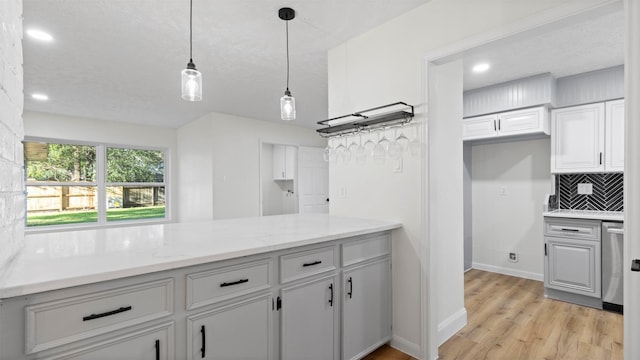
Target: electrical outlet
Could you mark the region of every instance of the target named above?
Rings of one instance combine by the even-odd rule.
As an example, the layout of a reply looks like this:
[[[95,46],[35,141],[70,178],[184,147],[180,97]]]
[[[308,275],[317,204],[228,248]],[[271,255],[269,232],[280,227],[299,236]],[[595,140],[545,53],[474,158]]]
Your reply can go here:
[[[509,261],[514,263],[518,262],[518,254],[514,252],[510,252],[509,255]]]
[[[578,186],[577,190],[578,194],[589,195],[591,195],[593,191],[592,187],[593,187],[591,183],[579,183]]]
[[[339,189],[339,198],[345,199],[347,196],[347,191],[345,186],[340,186]]]

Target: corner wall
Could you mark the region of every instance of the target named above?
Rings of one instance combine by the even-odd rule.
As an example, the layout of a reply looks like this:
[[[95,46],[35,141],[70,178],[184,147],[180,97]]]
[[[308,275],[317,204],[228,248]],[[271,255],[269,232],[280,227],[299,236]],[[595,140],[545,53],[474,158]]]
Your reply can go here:
[[[0,269],[4,267],[22,247],[24,242],[25,210],[25,205],[23,159],[23,151],[22,142],[24,134],[22,117],[24,96],[23,91],[22,41],[22,0],[1,0],[0,5],[0,64],[0,234]]]
[[[282,123],[238,117],[225,114],[211,113],[178,129],[177,135],[178,149],[178,172],[180,187],[177,194],[181,200],[178,211],[178,221],[188,221],[258,216],[260,212],[260,142],[305,146],[326,147],[326,140],[319,136],[313,129]]]

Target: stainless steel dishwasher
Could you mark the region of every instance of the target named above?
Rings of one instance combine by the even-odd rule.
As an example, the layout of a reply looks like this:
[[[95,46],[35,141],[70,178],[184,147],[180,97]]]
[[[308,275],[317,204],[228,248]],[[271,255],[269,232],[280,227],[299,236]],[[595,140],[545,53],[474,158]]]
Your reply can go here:
[[[602,288],[602,303],[603,309],[617,312],[623,314],[623,265],[624,261],[623,246],[624,231],[622,222],[602,222],[601,250]]]

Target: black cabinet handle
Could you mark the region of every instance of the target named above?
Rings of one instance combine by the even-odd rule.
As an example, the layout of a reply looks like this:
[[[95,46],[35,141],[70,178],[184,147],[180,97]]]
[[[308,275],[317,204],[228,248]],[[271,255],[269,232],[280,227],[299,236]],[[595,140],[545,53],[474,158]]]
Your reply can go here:
[[[581,230],[577,229],[571,229],[567,228],[563,228],[560,230],[565,231],[578,232]]]
[[[603,160],[602,158],[603,154],[601,151],[599,154],[599,164],[602,165],[602,160]]]
[[[121,307],[118,309],[98,314],[93,314],[86,316],[83,317],[83,321],[87,321],[96,319],[108,316],[113,315],[131,310],[132,310],[132,306],[127,306],[125,307]]]
[[[346,281],[350,284],[350,289],[347,294],[350,299],[352,298],[353,288],[353,282],[352,277],[348,277],[350,278]]]
[[[497,131],[496,120],[494,120],[494,131]]]
[[[160,360],[160,340],[156,340],[155,343],[155,356],[156,360]]]
[[[323,261],[317,260],[312,262],[306,263],[305,263],[301,266],[306,267],[313,266],[319,264],[323,263],[321,262]]]
[[[248,279],[240,279],[240,280],[232,282],[225,282],[221,284],[220,283],[220,287],[224,287],[236,285],[244,283],[246,283],[250,280]]]
[[[201,350],[201,357],[204,358],[205,358],[205,354],[206,348],[205,349],[206,340],[205,327],[206,326],[202,325],[200,330],[201,334],[202,345]]]
[[[500,119],[498,119],[498,130],[501,130],[501,126]]]
[[[545,242],[544,247],[544,255],[547,256],[548,254],[547,249],[547,245]]]
[[[333,283],[329,285],[330,294],[329,305],[332,306],[333,306],[334,291],[333,290]]]

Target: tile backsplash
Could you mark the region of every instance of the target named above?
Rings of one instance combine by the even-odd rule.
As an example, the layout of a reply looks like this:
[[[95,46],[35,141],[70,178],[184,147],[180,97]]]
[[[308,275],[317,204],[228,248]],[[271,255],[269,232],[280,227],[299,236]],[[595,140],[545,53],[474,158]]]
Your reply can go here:
[[[599,174],[568,174],[556,175],[556,193],[558,195],[558,205],[560,209],[583,210],[614,211],[623,211],[623,173],[601,173]],[[578,184],[587,183],[592,184],[592,194],[588,195],[578,194]]]

